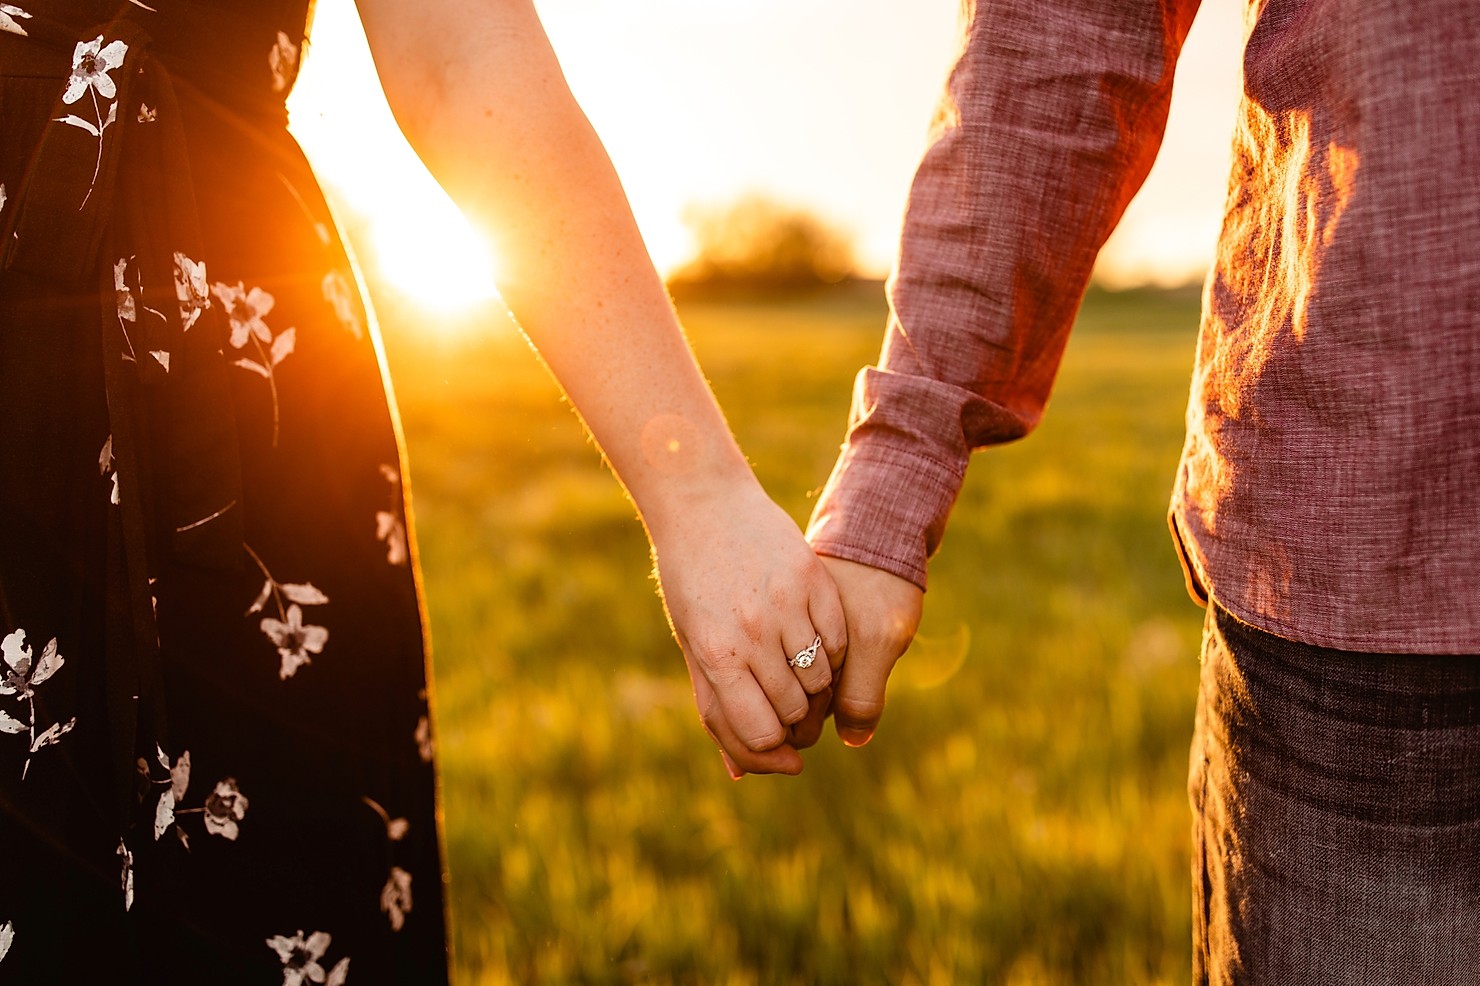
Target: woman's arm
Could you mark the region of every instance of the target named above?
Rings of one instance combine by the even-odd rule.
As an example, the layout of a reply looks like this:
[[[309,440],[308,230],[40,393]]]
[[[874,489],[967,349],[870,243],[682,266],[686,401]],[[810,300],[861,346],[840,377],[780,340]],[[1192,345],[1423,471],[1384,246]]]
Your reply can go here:
[[[842,612],[833,585],[792,522],[760,489],[694,361],[604,149],[571,94],[530,0],[430,0],[407,17],[405,4],[388,0],[357,0],[387,100],[411,145],[468,217],[494,240],[500,260],[499,291],[583,418],[638,507],[654,548],[666,605],[689,666],[700,714],[725,753],[731,770],[797,772],[802,764],[785,727],[802,722],[831,677],[827,661],[795,674],[785,660],[820,634],[834,663],[847,647]]]

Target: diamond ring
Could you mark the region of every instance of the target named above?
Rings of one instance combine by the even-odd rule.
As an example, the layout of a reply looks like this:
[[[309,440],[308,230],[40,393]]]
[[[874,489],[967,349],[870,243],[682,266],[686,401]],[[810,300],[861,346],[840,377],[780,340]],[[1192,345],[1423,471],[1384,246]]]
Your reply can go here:
[[[810,645],[788,660],[788,666],[805,670],[812,665],[822,645],[821,639],[818,635]]]

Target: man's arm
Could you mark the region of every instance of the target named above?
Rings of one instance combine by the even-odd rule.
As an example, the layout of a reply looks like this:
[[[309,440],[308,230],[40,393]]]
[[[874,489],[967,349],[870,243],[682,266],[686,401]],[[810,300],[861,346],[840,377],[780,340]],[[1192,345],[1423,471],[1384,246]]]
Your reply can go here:
[[[1096,256],[1153,163],[1169,109],[1173,69],[1199,0],[979,0],[967,14],[967,39],[911,190],[890,296],[891,312],[879,365],[863,369],[856,382],[847,441],[812,517],[808,536],[818,554],[878,570],[876,578],[843,566],[831,566],[844,594],[851,645],[833,703],[854,740],[871,733],[883,705],[883,683],[918,619],[918,593],[926,587],[926,561],[937,549],[973,450],[1021,437],[1038,424]],[[902,642],[893,628],[911,627]]]

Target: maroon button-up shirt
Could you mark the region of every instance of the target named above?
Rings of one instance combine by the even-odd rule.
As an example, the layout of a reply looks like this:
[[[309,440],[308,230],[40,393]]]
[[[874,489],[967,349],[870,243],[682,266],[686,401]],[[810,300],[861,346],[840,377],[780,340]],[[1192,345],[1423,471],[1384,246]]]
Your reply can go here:
[[[1236,615],[1271,632],[1308,643],[1368,652],[1480,653],[1480,15],[1464,0],[1248,0],[1243,85],[1226,213],[1216,264],[1209,277],[1172,515],[1195,582]],[[847,441],[808,532],[819,552],[887,569],[922,585],[973,450],[1021,437],[1038,422],[1096,255],[1151,165],[1165,124],[1174,66],[1197,0],[979,0],[931,142],[915,177],[890,294],[892,312],[879,365],[860,372]]]

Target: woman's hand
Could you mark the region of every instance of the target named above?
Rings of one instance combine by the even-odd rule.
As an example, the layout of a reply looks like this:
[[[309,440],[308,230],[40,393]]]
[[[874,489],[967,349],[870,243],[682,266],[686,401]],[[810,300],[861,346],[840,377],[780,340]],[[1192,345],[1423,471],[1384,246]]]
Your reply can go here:
[[[732,777],[747,772],[797,774],[804,766],[797,750],[816,741],[827,710],[834,674],[845,656],[847,644],[845,616],[834,583],[791,519],[753,483],[693,502],[692,508],[649,522],[661,586],[672,627],[686,659],[701,720],[720,748]],[[810,668],[790,667],[788,661],[821,637],[822,645]]]
[[[687,659],[701,717],[725,753],[731,772],[799,772],[797,748],[816,741],[827,710],[829,661],[841,661],[846,642],[843,613],[831,581],[788,516],[765,497],[734,440],[694,360],[604,149],[566,85],[531,0],[439,0],[418,6],[412,18],[399,0],[357,0],[386,97],[410,143],[468,217],[489,234],[500,258],[499,289],[516,318],[584,420],[631,496],[652,538],[674,630]],[[803,670],[787,667],[787,660],[820,636],[829,654]]]

